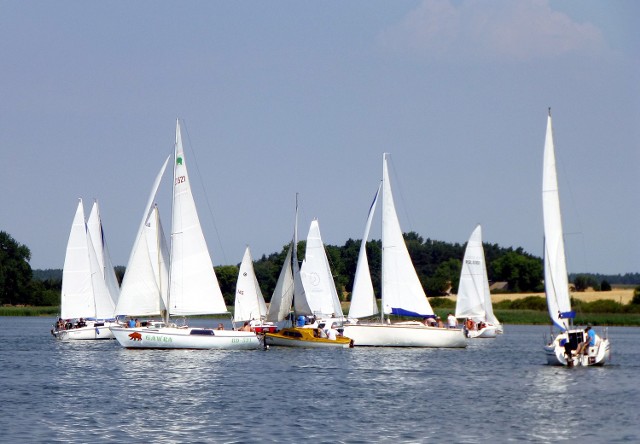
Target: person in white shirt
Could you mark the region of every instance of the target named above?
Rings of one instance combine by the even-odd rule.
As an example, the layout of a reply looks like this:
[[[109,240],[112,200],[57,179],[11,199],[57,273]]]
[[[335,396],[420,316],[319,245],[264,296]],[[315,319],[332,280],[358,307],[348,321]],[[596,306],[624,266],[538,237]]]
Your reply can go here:
[[[340,334],[338,330],[336,329],[337,325],[335,324],[336,323],[332,324],[330,329],[327,332],[327,336],[329,340],[336,340],[337,338]]]
[[[451,328],[457,328],[457,320],[453,314],[449,312],[448,316],[447,321],[448,319],[448,327]]]

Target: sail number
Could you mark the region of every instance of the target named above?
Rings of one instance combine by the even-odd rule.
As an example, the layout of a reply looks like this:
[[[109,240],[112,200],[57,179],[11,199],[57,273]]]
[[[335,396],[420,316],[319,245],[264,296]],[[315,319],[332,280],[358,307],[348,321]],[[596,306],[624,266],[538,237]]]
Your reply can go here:
[[[176,185],[186,182],[186,176],[182,175],[184,176],[180,176],[176,177],[175,182]]]
[[[251,342],[251,338],[249,337],[245,338],[231,338],[231,342],[234,343],[249,343]]]

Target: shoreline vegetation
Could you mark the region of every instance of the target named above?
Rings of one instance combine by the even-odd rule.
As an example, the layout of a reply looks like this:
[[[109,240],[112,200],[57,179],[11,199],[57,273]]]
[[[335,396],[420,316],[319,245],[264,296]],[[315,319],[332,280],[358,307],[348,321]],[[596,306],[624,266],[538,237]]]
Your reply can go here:
[[[601,292],[589,291],[572,293],[572,303],[576,312],[575,325],[584,325],[590,323],[596,326],[640,326],[640,307],[634,310],[629,308],[634,294],[634,289],[614,289],[611,291]],[[547,310],[544,293],[508,293],[503,294],[492,294],[494,312],[502,324],[512,324],[551,325]],[[2,306],[0,310],[0,316],[30,316],[57,317],[60,308],[56,306],[43,307],[25,306]],[[431,297],[429,300],[436,314],[444,318],[455,309],[456,297],[457,296]],[[226,319],[232,315],[234,307],[229,307],[229,314],[205,316],[205,318]],[[350,302],[342,302],[343,312],[348,313]]]

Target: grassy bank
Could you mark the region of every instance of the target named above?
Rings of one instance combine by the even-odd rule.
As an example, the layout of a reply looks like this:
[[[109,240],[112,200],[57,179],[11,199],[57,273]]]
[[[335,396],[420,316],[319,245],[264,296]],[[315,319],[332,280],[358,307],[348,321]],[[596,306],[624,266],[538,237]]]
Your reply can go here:
[[[593,292],[573,293],[572,298],[572,305],[576,313],[575,325],[585,325],[589,323],[600,326],[640,326],[640,306],[630,303],[633,293],[632,289],[609,292]],[[550,325],[550,321],[547,311],[546,302],[543,294],[501,294],[492,296],[494,311],[498,319],[504,324]],[[45,316],[56,317],[59,312],[59,306],[51,307],[0,307],[0,316]],[[456,296],[428,298],[436,314],[446,319],[448,313],[455,311]],[[233,307],[229,306],[229,314],[206,316],[210,318],[228,319],[233,312]],[[342,302],[343,313],[348,314],[350,303]]]
[[[60,311],[58,306],[37,307],[29,306],[4,306],[0,308],[0,316],[57,316]]]

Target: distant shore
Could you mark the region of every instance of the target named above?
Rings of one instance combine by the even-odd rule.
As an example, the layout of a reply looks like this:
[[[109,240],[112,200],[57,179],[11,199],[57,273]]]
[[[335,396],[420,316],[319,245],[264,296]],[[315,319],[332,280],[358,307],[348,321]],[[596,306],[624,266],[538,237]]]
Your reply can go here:
[[[575,320],[577,326],[589,322],[597,325],[640,326],[640,313],[579,313]],[[538,325],[551,324],[546,310],[506,309],[494,308],[495,315],[505,324],[525,324]],[[634,289],[614,289],[610,291],[603,291],[599,292],[591,291],[571,293],[572,298],[589,303],[599,300],[608,300],[624,305],[629,304],[633,297]],[[59,307],[0,306],[0,316],[37,316],[56,317],[59,311]],[[435,313],[444,317],[455,307],[456,295],[436,298],[431,298]],[[513,301],[533,296],[543,298],[545,297],[544,293],[505,293],[505,294],[492,294],[492,300],[494,304],[508,300]],[[228,319],[233,311],[233,306],[228,306],[229,314],[205,316],[209,318]],[[342,302],[342,308],[345,315],[349,312],[350,302]],[[434,299],[446,300],[444,305],[436,303]]]

